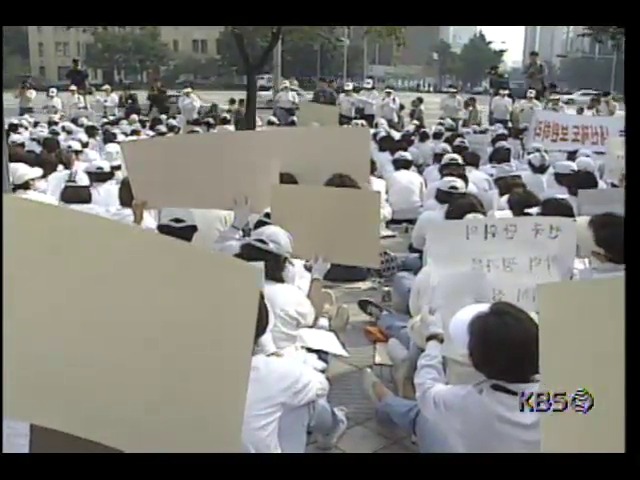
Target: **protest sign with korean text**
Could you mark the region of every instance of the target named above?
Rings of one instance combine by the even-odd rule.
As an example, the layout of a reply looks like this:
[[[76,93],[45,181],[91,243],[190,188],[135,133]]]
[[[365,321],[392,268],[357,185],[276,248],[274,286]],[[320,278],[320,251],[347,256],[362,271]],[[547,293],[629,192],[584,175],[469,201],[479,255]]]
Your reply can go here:
[[[527,148],[534,143],[542,144],[545,149],[553,151],[571,151],[586,148],[595,153],[607,153],[607,140],[624,135],[625,121],[625,116],[589,116],[555,112],[546,110],[536,110],[530,129],[528,130],[525,143]]]
[[[508,301],[531,311],[536,310],[536,284],[568,279],[572,271],[576,250],[577,236],[575,222],[567,218],[520,217],[513,218],[449,221],[434,223],[427,233],[427,263],[435,276],[466,272],[483,275],[491,291],[490,301]]]

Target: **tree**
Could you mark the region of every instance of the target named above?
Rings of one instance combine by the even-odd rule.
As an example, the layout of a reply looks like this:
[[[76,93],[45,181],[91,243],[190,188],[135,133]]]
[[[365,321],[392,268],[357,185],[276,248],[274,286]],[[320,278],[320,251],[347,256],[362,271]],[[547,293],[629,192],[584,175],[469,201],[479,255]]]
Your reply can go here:
[[[612,58],[575,57],[563,59],[560,65],[560,76],[565,83],[572,89],[590,88],[603,91],[611,89],[612,63]],[[617,62],[614,91],[620,92],[624,91],[624,58],[620,57]]]
[[[463,82],[473,85],[479,85],[486,76],[486,72],[488,68],[494,65],[500,65],[505,51],[492,49],[492,42],[488,41],[483,33],[479,32],[470,39],[463,47],[459,56],[459,76]]]
[[[343,27],[331,26],[314,26],[310,27],[296,26],[289,27],[279,26],[230,26],[229,28],[237,49],[241,62],[242,72],[247,76],[246,95],[246,129],[255,130],[257,86],[255,77],[262,73],[278,43],[281,39],[301,42],[322,40],[328,43],[335,43],[342,35]],[[366,28],[365,34],[372,38],[381,40],[390,38],[395,40],[398,44],[402,44],[404,36],[404,27],[382,26],[375,26]]]
[[[438,68],[438,84],[443,85],[445,77],[457,77],[459,70],[459,55],[452,50],[452,45],[441,39],[438,44],[434,48],[432,53],[437,55],[437,59],[434,55],[432,59],[428,59],[428,64],[437,64]]]
[[[593,38],[597,43],[605,43],[612,42],[614,46],[619,47],[624,42],[625,36],[625,26],[585,26],[584,31],[580,36]]]

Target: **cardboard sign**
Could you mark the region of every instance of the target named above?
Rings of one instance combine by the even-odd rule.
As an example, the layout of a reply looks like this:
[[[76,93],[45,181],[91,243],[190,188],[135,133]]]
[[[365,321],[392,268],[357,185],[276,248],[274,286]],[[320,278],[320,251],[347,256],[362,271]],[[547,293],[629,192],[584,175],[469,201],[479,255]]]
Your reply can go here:
[[[483,274],[491,288],[490,302],[507,301],[516,304],[528,311],[536,311],[536,284],[568,279],[572,271],[576,251],[577,235],[575,223],[572,219],[548,217],[520,217],[516,218],[492,218],[473,220],[449,221],[434,223],[427,232],[426,264],[430,266],[434,275],[470,273]]]
[[[272,157],[278,160],[282,171],[294,174],[300,184],[322,186],[334,173],[341,173],[349,175],[356,180],[361,187],[368,185],[370,172],[370,139],[369,130],[364,128],[327,127],[321,128],[313,127],[305,128],[281,128],[260,132],[269,143],[268,148],[272,149]]]
[[[603,177],[618,184],[621,176],[625,174],[626,170],[625,137],[616,137],[614,138],[610,138],[607,145],[607,154],[604,158],[605,168],[605,174]]]
[[[151,208],[233,209],[233,198],[248,196],[251,200],[251,205],[255,212],[260,212],[269,207],[271,186],[279,183],[279,168],[273,149],[265,149],[255,139],[266,132],[228,132],[223,135],[215,134],[186,134],[125,143],[122,148],[125,156],[127,169],[136,198],[146,200]]]
[[[180,241],[97,216],[5,195],[4,199],[5,245],[4,275],[6,279],[4,313],[3,386],[4,418],[36,424],[128,452],[242,452],[241,434],[260,287],[260,272],[254,267],[230,257],[205,251]]]
[[[580,190],[578,193],[578,213],[582,216],[590,216],[605,213],[616,213],[622,215],[625,213],[625,190],[620,188],[608,188],[606,189],[600,189]]]
[[[366,190],[290,185],[282,185],[273,188],[272,201],[272,216],[273,222],[288,231],[293,237],[294,255],[301,258],[310,259],[316,255],[324,257],[328,261],[345,265],[379,268],[380,260],[379,218],[380,198],[378,192]]]
[[[535,110],[531,126],[526,135],[525,143],[526,149],[534,143],[542,144],[545,149],[552,151],[571,151],[586,148],[595,153],[606,153],[609,139],[623,136],[625,127],[625,116],[594,116],[576,115],[568,113],[562,113],[546,110]]]
[[[621,453],[625,450],[625,283],[624,277],[609,279],[565,282],[539,286],[540,363],[542,384],[540,390],[567,394],[569,405],[564,413],[552,413],[542,414],[542,451],[549,453]]]
[[[305,102],[300,105],[300,109],[297,115],[300,126],[310,126],[313,124],[317,124],[320,126],[337,126],[339,113],[338,108],[333,105],[327,105],[310,102]]]

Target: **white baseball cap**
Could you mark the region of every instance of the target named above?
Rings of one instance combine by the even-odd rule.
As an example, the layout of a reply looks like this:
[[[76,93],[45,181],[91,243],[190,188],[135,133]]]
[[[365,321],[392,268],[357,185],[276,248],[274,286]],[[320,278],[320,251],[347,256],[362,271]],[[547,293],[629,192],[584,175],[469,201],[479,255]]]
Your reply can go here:
[[[405,151],[399,151],[394,154],[393,159],[394,160],[404,160],[413,161],[413,159],[410,153]]]
[[[353,84],[354,83],[348,82],[344,84],[344,91],[352,91],[354,87]]]
[[[95,160],[88,164],[84,170],[87,173],[94,173],[111,172],[111,165],[108,161],[100,159],[101,160]]]
[[[363,84],[363,88],[369,89],[374,88],[373,80],[369,79],[366,79]]]
[[[493,170],[493,178],[496,179],[511,177],[522,176],[522,173],[516,169],[516,167],[511,163],[500,164],[494,165]]]
[[[554,173],[561,174],[572,174],[577,171],[577,167],[575,163],[570,161],[560,161],[555,163],[552,168],[553,168]]]
[[[445,155],[444,156],[441,162],[441,165],[456,165],[463,166],[465,165],[464,161],[460,155],[453,153],[449,153]]]
[[[270,252],[283,257],[290,257],[293,252],[293,240],[290,234],[279,226],[273,225],[267,225],[253,232],[247,243],[265,251]]]
[[[443,191],[453,193],[466,193],[467,188],[463,180],[456,177],[445,177],[436,183],[437,189]]]
[[[73,140],[72,140],[68,142],[66,146],[67,150],[69,150],[73,152],[83,152],[84,150],[80,142]]]
[[[528,162],[537,167],[543,166],[544,165],[548,165],[550,162],[549,158],[547,154],[543,152],[535,152],[530,154],[526,157]]]
[[[576,159],[575,163],[577,171],[583,171],[590,172],[595,174],[597,169],[595,162],[591,158],[587,157],[580,157]]]
[[[479,303],[466,306],[453,315],[449,323],[449,336],[456,349],[463,351],[468,351],[469,336],[468,327],[472,320],[479,314],[487,312],[492,305],[488,303]]]
[[[13,185],[20,185],[28,181],[37,179],[42,177],[44,173],[42,169],[38,167],[32,167],[26,164],[22,163],[16,163],[10,165],[17,165],[11,169],[10,174]]]

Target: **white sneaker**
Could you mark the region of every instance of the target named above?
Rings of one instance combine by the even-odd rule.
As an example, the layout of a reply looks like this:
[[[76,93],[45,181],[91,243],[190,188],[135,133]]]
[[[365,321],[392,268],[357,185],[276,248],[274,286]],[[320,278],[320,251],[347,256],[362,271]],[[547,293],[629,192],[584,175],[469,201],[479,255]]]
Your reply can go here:
[[[347,413],[347,409],[344,407],[337,407],[333,410],[336,415],[338,422],[333,432],[327,435],[317,435],[317,448],[324,450],[330,450],[334,448],[346,431],[348,426]]]
[[[394,365],[397,365],[407,358],[408,354],[408,351],[400,341],[395,338],[390,338],[387,344],[387,352],[390,359]]]

